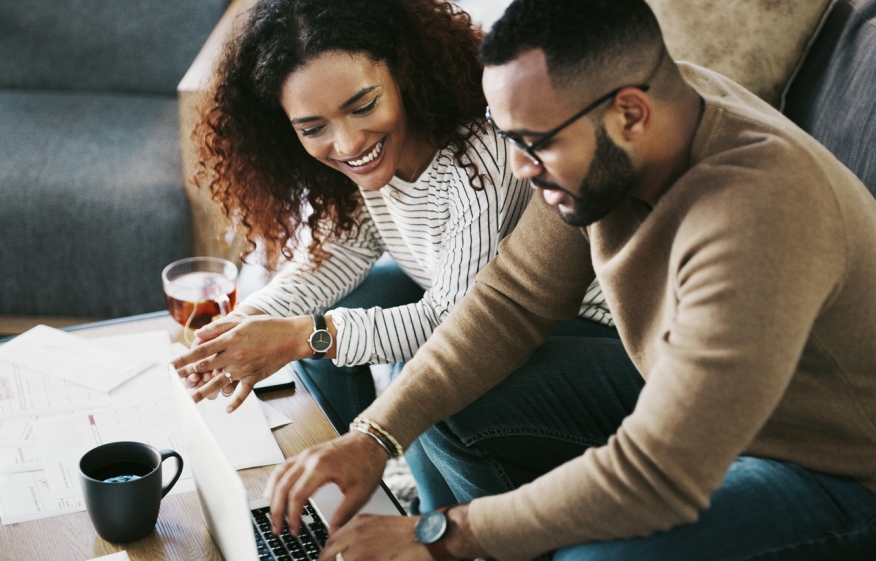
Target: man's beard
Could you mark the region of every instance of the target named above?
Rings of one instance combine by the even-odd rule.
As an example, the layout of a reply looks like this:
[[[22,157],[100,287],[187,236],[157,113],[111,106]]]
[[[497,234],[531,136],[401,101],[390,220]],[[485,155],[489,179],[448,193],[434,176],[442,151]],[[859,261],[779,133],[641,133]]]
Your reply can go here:
[[[579,227],[587,226],[607,216],[629,193],[638,182],[633,165],[628,154],[614,143],[607,134],[603,124],[596,131],[596,150],[587,174],[582,182],[577,196],[555,184],[535,178],[531,180],[538,188],[560,190],[568,194],[574,201],[573,209],[569,211],[558,210],[561,218],[569,225]]]

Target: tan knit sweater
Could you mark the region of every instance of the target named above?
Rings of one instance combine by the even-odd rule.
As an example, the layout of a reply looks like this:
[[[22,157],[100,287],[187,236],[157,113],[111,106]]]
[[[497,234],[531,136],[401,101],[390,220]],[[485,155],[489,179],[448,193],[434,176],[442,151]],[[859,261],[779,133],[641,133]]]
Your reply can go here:
[[[574,543],[646,535],[697,519],[734,459],[742,454],[792,461],[813,470],[855,478],[873,491],[876,485],[876,200],[829,152],[768,105],[728,79],[698,67],[681,64],[683,75],[705,100],[705,110],[692,146],[691,167],[652,208],[632,197],[583,233],[564,224],[539,194],[470,293],[414,357],[396,383],[364,413],[407,444],[433,423],[460,410],[523,363],[559,319],[573,317],[595,270],[628,353],[647,382],[634,411],[605,446],[595,448],[514,492],[473,501],[469,516],[478,541],[501,561],[524,561],[543,551]]]

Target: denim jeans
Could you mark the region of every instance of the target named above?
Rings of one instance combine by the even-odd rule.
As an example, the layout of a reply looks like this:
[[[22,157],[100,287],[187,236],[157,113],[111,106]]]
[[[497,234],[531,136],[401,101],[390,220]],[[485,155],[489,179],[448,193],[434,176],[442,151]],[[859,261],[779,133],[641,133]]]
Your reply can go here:
[[[464,410],[439,423],[419,437],[426,454],[439,469],[459,502],[468,502],[479,497],[511,491],[581,454],[590,446],[603,446],[634,408],[644,382],[618,340],[602,338],[555,337],[538,349],[528,363]],[[713,494],[711,505],[695,522],[643,538],[579,544],[553,552],[554,561],[609,560],[755,560],[876,559],[876,495],[853,480],[810,471],[793,463],[740,456],[729,469],[723,486]]]

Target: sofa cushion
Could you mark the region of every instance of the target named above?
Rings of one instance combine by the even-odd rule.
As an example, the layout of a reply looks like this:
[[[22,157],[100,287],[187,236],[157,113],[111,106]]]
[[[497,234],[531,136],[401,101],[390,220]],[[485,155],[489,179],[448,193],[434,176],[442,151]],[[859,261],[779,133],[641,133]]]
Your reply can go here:
[[[789,79],[797,67],[831,0],[747,0],[732,2],[717,0],[648,0],[659,20],[670,53],[674,59],[691,62],[728,76],[776,107],[780,106],[782,94]]]
[[[786,115],[823,144],[860,178],[871,192],[876,196],[876,77],[876,0],[840,0],[832,11],[788,91],[785,110]]]
[[[0,314],[115,317],[164,309],[160,273],[166,263],[190,255],[189,209],[183,188],[176,98],[163,96],[146,96],[0,92],[0,212],[0,264]]]
[[[76,89],[160,93],[172,94],[227,6],[229,0],[0,0],[0,88]]]

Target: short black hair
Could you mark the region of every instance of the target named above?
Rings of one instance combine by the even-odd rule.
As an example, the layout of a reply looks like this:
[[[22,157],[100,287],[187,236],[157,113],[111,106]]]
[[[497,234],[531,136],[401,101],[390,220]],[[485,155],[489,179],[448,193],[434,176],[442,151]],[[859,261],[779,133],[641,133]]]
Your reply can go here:
[[[526,51],[540,48],[545,54],[552,81],[567,82],[587,71],[598,69],[636,55],[635,51],[663,45],[662,34],[654,13],[644,0],[515,0],[495,24],[482,42],[479,52],[481,63],[486,66],[497,66],[510,62]]]

